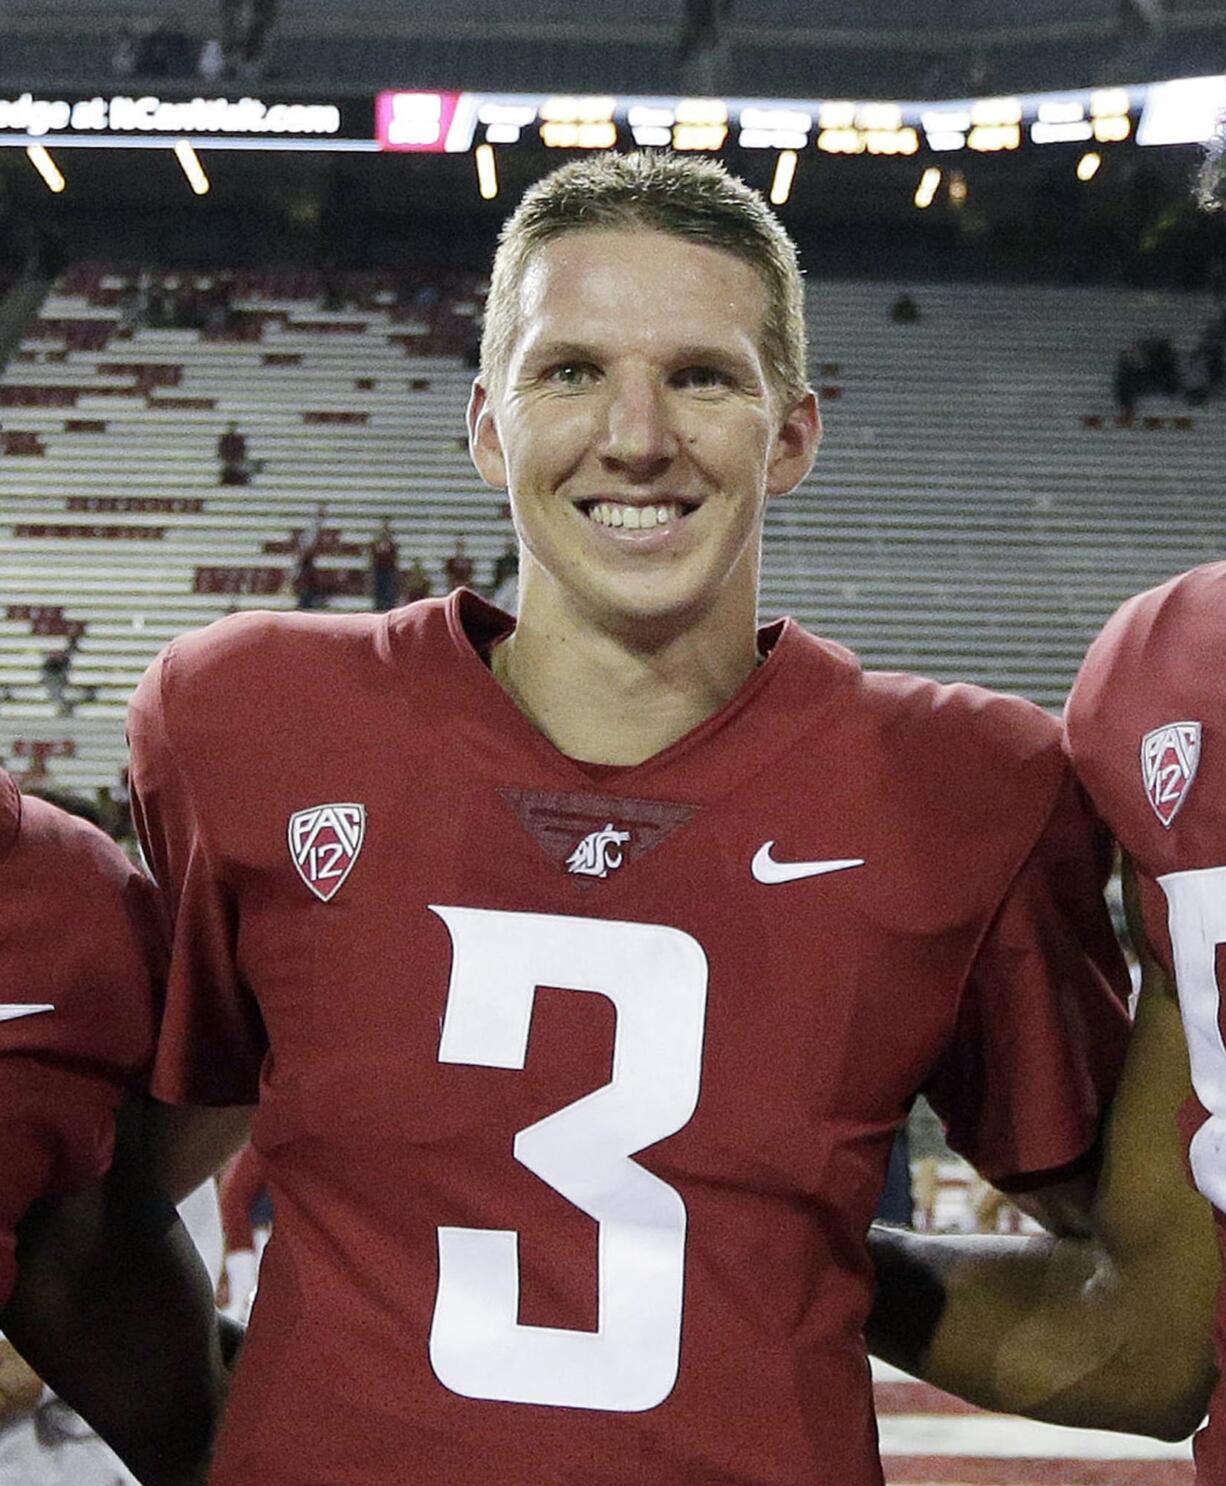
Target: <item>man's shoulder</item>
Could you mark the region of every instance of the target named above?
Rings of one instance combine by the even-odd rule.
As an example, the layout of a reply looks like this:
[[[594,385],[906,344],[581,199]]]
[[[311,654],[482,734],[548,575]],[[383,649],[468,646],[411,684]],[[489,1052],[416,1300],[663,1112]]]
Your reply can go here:
[[[1071,694],[1065,720],[1069,750],[1078,774],[1108,824],[1133,855],[1156,871],[1219,855],[1226,840],[1226,769],[1222,745],[1226,744],[1226,699],[1219,674],[1226,647],[1226,561],[1196,568],[1127,601],[1111,618],[1089,650]]]
[[[327,661],[332,655],[369,649],[375,642],[383,616],[370,614],[335,615],[295,611],[251,611],[233,614],[174,639],[162,653],[163,668],[180,684],[203,686],[217,682],[232,686],[236,673],[261,674],[289,683],[295,674],[284,667]]]
[[[864,693],[880,714],[882,730],[902,746],[964,758],[982,758],[985,764],[1021,763],[1036,757],[1059,758],[1061,733],[1058,721],[1026,698],[969,683],[947,683],[908,673],[865,671]]]
[[[97,826],[35,796],[21,794],[8,774],[0,773],[0,868],[11,865],[18,871],[24,883],[43,879],[66,902],[76,891],[88,891],[91,899],[96,897],[99,887],[109,883],[120,894],[140,872],[116,843]]]
[[[1226,646],[1226,562],[1214,562],[1186,572],[1125,602],[1106,624],[1088,651],[1072,692],[1068,710],[1069,733],[1074,746],[1095,732],[1176,709],[1208,711],[1220,722],[1226,720],[1226,706],[1218,673]]]
[[[406,638],[402,610],[390,614],[251,611],[228,616],[173,640],[157,656],[138,688],[134,710],[139,713],[148,708],[178,716],[187,708],[198,717],[214,706],[224,708],[223,716],[237,722],[253,708],[283,700],[289,705],[295,698],[325,700],[347,680],[388,662],[394,629],[399,653],[412,648],[412,625]],[[412,607],[437,608],[437,601]]]
[[[991,842],[994,857],[1003,863],[1020,862],[1048,826],[1070,775],[1058,722],[1029,700],[967,683],[943,683],[919,676],[869,672],[865,678],[865,691],[880,709],[880,765],[900,814],[919,829],[936,833],[946,840]]]
[[[20,831],[21,815],[21,797],[15,782],[7,772],[0,768],[0,863],[4,860],[14,847]]]
[[[425,694],[447,670],[453,658],[445,600],[429,600],[384,614],[343,614],[254,611],[233,615],[175,639],[155,658],[135,692],[128,712],[128,735],[134,764],[141,773],[155,760],[175,758],[180,769],[192,760],[212,770],[224,758],[234,767],[257,760],[268,766],[289,738],[353,737],[409,695]]]

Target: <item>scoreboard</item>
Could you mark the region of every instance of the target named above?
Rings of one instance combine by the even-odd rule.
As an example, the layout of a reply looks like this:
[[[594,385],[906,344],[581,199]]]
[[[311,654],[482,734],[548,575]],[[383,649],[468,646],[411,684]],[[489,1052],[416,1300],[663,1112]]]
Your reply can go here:
[[[840,99],[802,100],[498,93],[388,89],[375,95],[274,97],[86,95],[0,97],[0,146],[173,148],[185,141],[195,148],[416,153],[460,153],[533,144],[542,149],[583,150],[658,148],[718,154],[738,150],[816,152],[834,155],[937,156],[967,151],[988,154],[1079,142],[1091,147],[1132,141],[1139,146],[1197,144],[1210,140],[1226,110],[1226,75],[1124,86],[928,102]]]

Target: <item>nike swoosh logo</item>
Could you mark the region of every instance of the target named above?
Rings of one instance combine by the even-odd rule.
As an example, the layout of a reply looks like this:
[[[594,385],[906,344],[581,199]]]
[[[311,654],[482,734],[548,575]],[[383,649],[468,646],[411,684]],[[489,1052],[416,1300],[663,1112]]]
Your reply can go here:
[[[764,843],[754,855],[751,866],[752,875],[756,881],[766,884],[780,884],[865,866],[865,859],[841,859],[814,861],[778,862],[770,854],[775,844],[773,840]]]
[[[0,1003],[0,1022],[11,1020],[46,1012],[52,1012],[55,1008],[53,1004],[10,1004]]]

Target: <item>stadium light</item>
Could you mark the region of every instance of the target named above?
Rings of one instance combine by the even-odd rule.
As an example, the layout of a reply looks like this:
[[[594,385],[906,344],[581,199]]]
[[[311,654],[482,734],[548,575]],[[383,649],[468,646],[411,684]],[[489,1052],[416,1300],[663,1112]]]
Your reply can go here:
[[[942,171],[935,167],[928,167],[923,173],[914,195],[914,204],[917,208],[925,209],[931,205],[934,199],[942,178]]]
[[[1091,151],[1082,155],[1078,163],[1076,171],[1078,180],[1084,183],[1090,181],[1097,173],[1101,165],[1101,156],[1096,152]]]
[[[50,190],[58,195],[66,189],[66,180],[48,152],[42,145],[32,145],[27,148],[27,156]]]
[[[964,173],[959,170],[953,170],[950,175],[948,189],[950,200],[956,206],[962,206],[966,201],[968,194],[968,186]]]
[[[210,181],[193,146],[186,140],[180,139],[174,147],[174,152],[194,193],[201,197],[210,191]]]
[[[487,142],[476,147],[475,158],[479,192],[483,200],[492,200],[498,196],[499,186],[494,150]]]
[[[797,151],[790,149],[779,151],[770,192],[770,200],[773,205],[779,206],[785,204],[789,199],[797,165]]]

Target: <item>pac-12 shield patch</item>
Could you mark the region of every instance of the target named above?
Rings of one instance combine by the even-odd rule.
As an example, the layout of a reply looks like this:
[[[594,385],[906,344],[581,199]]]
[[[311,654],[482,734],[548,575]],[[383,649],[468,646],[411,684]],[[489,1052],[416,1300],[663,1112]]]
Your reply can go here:
[[[303,882],[323,902],[329,902],[346,880],[360,852],[365,834],[366,814],[364,805],[353,803],[335,803],[314,806],[295,812],[288,822],[288,842],[292,860]]]
[[[1142,776],[1148,799],[1157,817],[1164,827],[1169,828],[1185,801],[1196,774],[1201,748],[1201,724],[1193,720],[1165,724],[1148,732],[1142,739],[1141,748]]]

